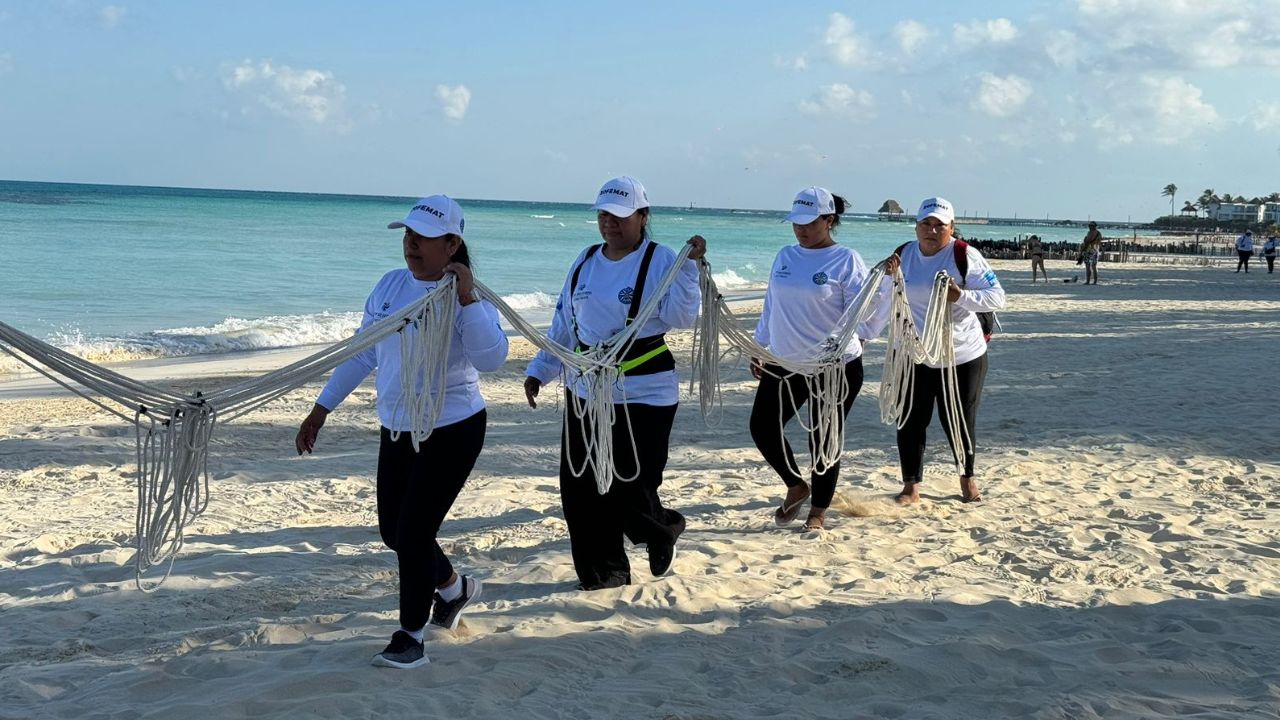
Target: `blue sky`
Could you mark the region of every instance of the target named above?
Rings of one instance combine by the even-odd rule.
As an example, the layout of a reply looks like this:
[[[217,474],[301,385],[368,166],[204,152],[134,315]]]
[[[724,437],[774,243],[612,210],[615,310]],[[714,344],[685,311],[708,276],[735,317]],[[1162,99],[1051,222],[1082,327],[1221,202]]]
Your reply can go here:
[[[642,179],[657,204],[785,209],[798,188],[818,183],[848,197],[855,211],[873,211],[888,197],[911,207],[928,194],[945,195],[964,213],[1146,220],[1169,209],[1159,190],[1172,181],[1189,200],[1206,188],[1254,197],[1280,188],[1280,0],[1222,3],[1185,0],[1084,0],[1049,2],[778,3],[774,2],[516,3],[161,2],[70,0],[0,2],[0,178],[11,179],[407,195],[447,192],[458,197],[589,202],[603,179],[626,172]]]

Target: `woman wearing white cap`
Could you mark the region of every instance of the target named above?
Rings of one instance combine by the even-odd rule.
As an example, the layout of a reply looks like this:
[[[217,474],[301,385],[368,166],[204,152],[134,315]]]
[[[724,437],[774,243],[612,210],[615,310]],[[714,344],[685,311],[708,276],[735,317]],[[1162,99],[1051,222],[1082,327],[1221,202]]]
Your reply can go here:
[[[935,197],[924,200],[917,213],[916,242],[908,242],[888,258],[886,270],[891,275],[900,268],[916,328],[925,328],[925,316],[937,272],[946,272],[950,277],[947,299],[952,327],[955,366],[960,402],[968,438],[953,438],[948,423],[942,423],[956,456],[963,454],[964,471],[960,478],[961,499],[966,503],[981,499],[974,475],[976,444],[976,415],[987,370],[987,342],[977,313],[994,311],[1004,307],[1005,295],[995,274],[980,252],[959,240],[954,240],[954,213],[951,203],[943,198]],[[901,505],[918,502],[927,430],[936,403],[940,415],[944,414],[942,371],[941,366],[918,364],[914,366],[909,416],[897,432],[897,444],[904,487],[896,499]]]
[[[407,669],[428,663],[422,639],[426,623],[455,630],[463,610],[480,597],[481,581],[455,572],[436,540],[438,530],[470,473],[483,446],[486,427],[486,408],[478,387],[478,370],[494,371],[504,363],[509,346],[493,306],[475,298],[468,250],[462,236],[464,221],[460,205],[443,194],[419,200],[404,220],[389,224],[390,229],[404,228],[403,253],[407,267],[388,272],[376,285],[365,304],[362,328],[422,298],[436,287],[447,272],[456,275],[457,306],[445,380],[444,406],[431,434],[416,453],[409,432],[414,424],[400,395],[400,334],[395,334],[336,368],[296,436],[298,454],[312,451],[327,416],[376,368],[377,408],[382,427],[377,472],[377,508],[381,538],[398,555],[400,627],[387,647],[372,660],[374,665]]]
[[[854,249],[837,244],[834,234],[847,201],[821,187],[809,187],[797,194],[786,220],[790,221],[797,243],[779,250],[772,267],[762,313],[755,332],[755,340],[776,356],[801,363],[816,359],[839,330],[837,325],[864,286],[870,273],[864,261]],[[804,530],[822,530],[826,510],[833,500],[840,462],[821,468],[816,449],[818,421],[806,377],[773,364],[763,365],[753,359],[752,372],[759,382],[750,417],[750,433],[757,447],[788,488],[785,498],[773,516],[780,526],[794,521],[805,499],[812,499]],[[814,465],[809,478],[801,477],[790,443],[785,438],[784,429],[802,405],[809,402],[809,445]],[[856,336],[843,350],[844,370],[849,392],[843,401],[843,414],[846,418],[863,383],[862,344]],[[859,337],[871,337],[870,329],[859,328]]]
[[[581,589],[592,590],[629,584],[632,576],[622,537],[647,546],[651,574],[661,576],[670,569],[677,539],[686,526],[682,514],[662,506],[658,493],[667,460],[669,439],[677,406],[678,388],[674,359],[663,337],[670,328],[691,327],[700,307],[697,260],[705,254],[705,241],[698,235],[688,241],[694,248],[654,315],[640,328],[639,338],[624,359],[624,374],[613,390],[616,420],[612,430],[616,474],[608,492],[601,496],[590,471],[576,477],[572,469],[584,464],[583,421],[571,411],[565,411],[559,474],[563,509],[570,536],[573,560]],[[574,261],[559,298],[549,337],[567,347],[587,348],[615,335],[629,323],[677,260],[676,252],[649,239],[649,202],[642,183],[625,175],[604,183],[593,206],[603,243],[586,248]],[[540,351],[528,367],[524,388],[532,408],[542,385],[562,374],[562,363],[551,355]],[[566,391],[586,395],[574,377],[569,379]]]

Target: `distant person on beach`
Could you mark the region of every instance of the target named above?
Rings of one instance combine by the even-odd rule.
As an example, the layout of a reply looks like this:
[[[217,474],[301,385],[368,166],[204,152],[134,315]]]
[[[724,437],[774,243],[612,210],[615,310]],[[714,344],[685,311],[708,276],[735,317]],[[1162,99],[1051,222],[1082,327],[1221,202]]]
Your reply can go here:
[[[1263,247],[1263,256],[1266,261],[1269,275],[1273,273],[1278,248],[1280,248],[1280,238],[1273,236],[1268,238]]]
[[[848,203],[824,188],[810,187],[797,194],[788,217],[797,243],[780,249],[771,268],[763,309],[755,331],[755,340],[776,356],[800,363],[816,359],[841,329],[839,322],[865,285],[870,272],[861,256],[852,248],[838,244],[834,235]],[[794,521],[806,499],[812,499],[804,530],[823,530],[826,511],[833,500],[841,463],[822,466],[817,459],[817,416],[806,376],[752,359],[751,372],[759,380],[750,417],[750,433],[758,449],[787,487],[786,496],[773,515],[779,527]],[[808,429],[812,468],[809,478],[800,476],[792,448],[784,433],[785,427],[804,404],[809,403]],[[863,382],[862,342],[855,336],[843,350],[844,373],[849,391],[843,402],[843,417],[847,417]],[[870,331],[864,328],[858,330],[859,337],[870,337]]]
[[[674,357],[664,342],[667,330],[693,326],[700,308],[698,260],[705,254],[705,240],[696,234],[688,242],[694,248],[654,315],[641,328],[638,339],[624,359],[624,372],[613,392],[615,419],[612,429],[615,476],[608,492],[602,496],[590,471],[580,474],[587,454],[583,436],[593,431],[569,407],[569,392],[585,398],[585,391],[572,376],[567,382],[559,475],[562,505],[580,590],[594,590],[631,584],[632,578],[623,538],[646,545],[650,572],[655,577],[667,574],[674,557],[676,541],[686,526],[681,513],[663,506],[658,494],[668,457],[668,445],[679,399]],[[677,253],[649,238],[650,203],[640,181],[624,176],[609,180],[599,191],[595,206],[598,230],[604,242],[585,248],[573,262],[559,297],[548,336],[565,347],[584,349],[610,338],[633,320],[677,259]],[[563,373],[563,363],[547,352],[539,352],[528,367],[523,389],[532,408],[542,386]]]
[[[1239,273],[1242,268],[1247,275],[1249,271],[1249,261],[1253,254],[1254,246],[1252,232],[1247,230],[1236,240],[1236,248],[1238,255],[1238,261],[1236,273]]]
[[[381,425],[376,491],[379,530],[384,543],[396,552],[399,571],[399,627],[384,650],[373,658],[374,666],[412,668],[430,662],[424,652],[423,631],[428,622],[441,628],[456,629],[463,610],[480,598],[481,581],[456,572],[435,539],[443,521],[467,479],[485,442],[486,408],[478,387],[478,370],[496,371],[507,358],[508,342],[493,305],[475,298],[469,251],[463,239],[464,218],[461,207],[447,196],[438,195],[420,199],[404,219],[390,224],[389,229],[403,228],[403,253],[407,267],[384,274],[366,301],[361,329],[418,300],[436,288],[447,272],[456,276],[457,308],[445,379],[444,406],[430,436],[416,452],[409,433],[413,423],[400,386],[401,334],[394,334],[336,368],[298,432],[295,443],[299,454],[312,452],[327,416],[376,368],[377,409]]]
[[[1079,257],[1086,269],[1086,284],[1097,284],[1098,280],[1097,265],[1100,257],[1103,238],[1097,227],[1097,223],[1092,221],[1088,225],[1089,229],[1082,241]]]
[[[1045,267],[1044,260],[1045,250],[1038,235],[1032,234],[1027,242],[1027,252],[1030,259],[1033,276],[1033,283],[1035,283],[1037,278],[1037,267],[1047,283],[1049,281]]]
[[[963,458],[964,472],[959,478],[961,500],[967,503],[982,499],[975,478],[976,442],[976,416],[987,371],[987,343],[977,313],[998,310],[1004,306],[1005,294],[993,270],[978,249],[953,239],[954,211],[950,202],[943,198],[935,197],[924,200],[917,213],[916,241],[907,243],[887,259],[886,272],[891,275],[901,269],[914,321],[918,328],[925,327],[925,317],[936,274],[946,272],[951,278],[947,295],[953,336],[955,368],[959,399],[968,437],[955,439],[945,421],[943,428],[956,455]],[[911,388],[910,412],[897,434],[897,444],[903,483],[902,491],[895,498],[898,503],[908,505],[919,501],[919,485],[922,480],[927,427],[931,423],[935,404],[941,417],[944,412],[942,367],[916,363]]]

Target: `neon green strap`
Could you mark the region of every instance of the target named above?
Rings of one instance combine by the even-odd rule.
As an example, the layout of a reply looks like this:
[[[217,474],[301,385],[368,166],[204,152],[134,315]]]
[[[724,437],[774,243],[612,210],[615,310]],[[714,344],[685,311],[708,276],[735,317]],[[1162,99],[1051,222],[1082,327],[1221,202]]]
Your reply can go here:
[[[629,371],[634,369],[664,352],[668,351],[668,347],[665,343],[637,357],[630,360],[624,361],[620,364],[620,371],[624,374]]]

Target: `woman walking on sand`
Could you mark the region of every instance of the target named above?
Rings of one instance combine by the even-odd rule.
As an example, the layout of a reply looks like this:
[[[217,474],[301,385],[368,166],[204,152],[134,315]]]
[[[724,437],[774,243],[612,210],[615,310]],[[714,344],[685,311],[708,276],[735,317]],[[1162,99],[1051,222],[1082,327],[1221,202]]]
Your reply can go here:
[[[788,217],[797,243],[780,249],[773,264],[762,311],[755,333],[755,340],[777,357],[798,362],[812,361],[827,349],[825,345],[839,332],[838,323],[862,290],[870,273],[861,256],[852,248],[836,243],[835,233],[847,202],[822,187],[810,187],[797,194]],[[839,460],[824,468],[819,460],[817,405],[809,395],[810,385],[807,376],[752,359],[751,372],[759,380],[750,417],[750,433],[759,451],[787,486],[787,494],[773,516],[779,526],[793,522],[807,498],[812,502],[803,530],[823,530],[825,514],[832,501],[840,469]],[[808,478],[802,477],[784,430],[802,405],[809,404],[809,446],[813,466]],[[862,341],[855,336],[843,350],[844,373],[849,392],[843,400],[840,433],[863,382]],[[860,337],[870,337],[869,330],[859,329]]]
[[[936,197],[924,200],[917,213],[916,241],[907,243],[886,260],[886,273],[893,276],[900,268],[915,327],[925,328],[925,317],[937,273],[944,272],[950,276],[947,299],[953,339],[955,372],[966,437],[954,438],[948,422],[942,425],[956,458],[963,458],[963,474],[959,475],[961,500],[968,503],[982,499],[975,479],[976,441],[976,418],[987,371],[987,343],[977,313],[992,312],[1004,307],[1005,293],[992,269],[978,250],[954,238],[954,209],[947,199]],[[903,486],[895,501],[904,505],[918,502],[927,430],[936,403],[940,415],[945,417],[942,367],[929,364],[914,365],[908,416],[896,433]]]
[[[295,443],[299,454],[312,452],[327,417],[373,370],[377,369],[377,408],[382,427],[377,469],[377,505],[379,530],[384,543],[396,552],[399,572],[399,627],[384,650],[372,658],[375,666],[407,669],[427,664],[423,631],[428,622],[444,629],[455,630],[463,610],[480,598],[480,580],[457,573],[435,539],[441,525],[467,479],[482,448],[486,429],[486,409],[478,387],[478,370],[494,371],[504,363],[509,346],[492,304],[475,299],[468,248],[462,237],[464,222],[461,206],[444,195],[421,198],[405,219],[389,224],[390,229],[404,228],[403,251],[407,267],[388,272],[374,288],[365,305],[362,328],[418,300],[436,288],[447,272],[456,275],[457,307],[445,379],[444,405],[430,435],[416,452],[409,432],[414,424],[403,401],[399,369],[401,334],[393,335],[336,368],[298,432]]]
[[[561,497],[579,589],[594,590],[631,584],[632,575],[622,538],[647,546],[650,573],[656,577],[668,573],[674,557],[676,541],[686,527],[682,514],[663,505],[659,497],[678,400],[678,381],[673,357],[663,338],[668,330],[693,326],[700,307],[697,260],[705,255],[706,243],[696,234],[687,242],[694,247],[653,316],[645,321],[629,354],[623,358],[623,374],[613,391],[615,421],[611,429],[614,452],[614,477],[608,491],[602,496],[591,473],[574,474],[587,452],[583,438],[594,432],[569,407],[571,400],[566,396],[559,472]],[[650,239],[650,206],[644,186],[637,180],[623,175],[604,183],[593,206],[602,243],[585,248],[574,261],[563,286],[548,337],[566,347],[588,348],[610,338],[631,323],[677,260],[676,252]],[[542,385],[563,374],[563,363],[548,352],[539,352],[528,367],[524,387],[529,406],[534,407]],[[566,379],[566,392],[585,398],[585,390],[576,376]]]

